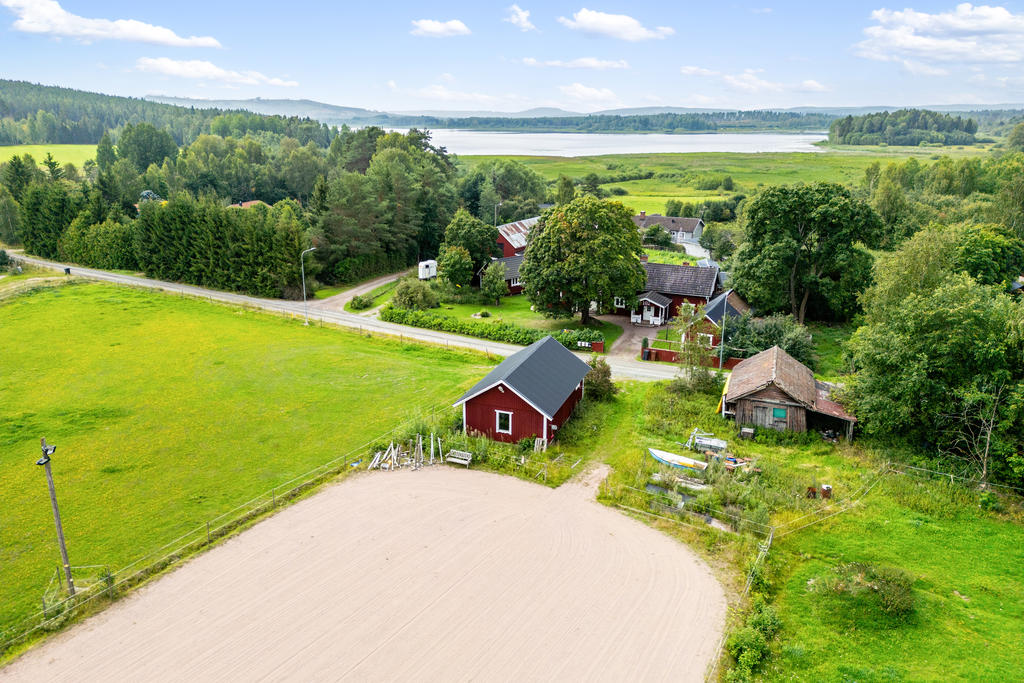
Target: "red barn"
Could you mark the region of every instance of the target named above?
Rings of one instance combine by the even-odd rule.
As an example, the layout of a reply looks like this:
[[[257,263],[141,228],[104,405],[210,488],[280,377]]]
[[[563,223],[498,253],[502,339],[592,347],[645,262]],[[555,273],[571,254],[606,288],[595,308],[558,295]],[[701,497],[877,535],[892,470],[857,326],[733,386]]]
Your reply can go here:
[[[524,438],[541,438],[548,443],[568,419],[584,393],[584,378],[590,369],[588,365],[551,336],[547,336],[506,359],[466,393],[454,405],[462,405],[464,431],[480,433],[498,441],[516,442]]]
[[[523,254],[525,250],[529,233],[531,229],[541,217],[537,216],[497,226],[499,234],[498,243],[502,250],[502,257],[510,257]]]

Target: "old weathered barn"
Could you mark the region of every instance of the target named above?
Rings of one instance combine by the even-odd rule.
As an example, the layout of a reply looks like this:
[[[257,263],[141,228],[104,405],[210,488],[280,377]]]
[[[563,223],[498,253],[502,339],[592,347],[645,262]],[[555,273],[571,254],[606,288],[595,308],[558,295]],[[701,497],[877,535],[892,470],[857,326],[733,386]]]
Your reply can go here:
[[[548,443],[568,419],[584,393],[584,378],[591,367],[549,335],[507,358],[467,392],[454,405],[462,405],[464,432],[483,434],[498,441],[515,442],[525,438],[541,438]]]
[[[831,388],[827,384],[816,381],[810,370],[776,345],[739,363],[733,370],[726,385],[723,402],[723,416],[734,416],[738,424],[752,425],[780,430],[807,431],[810,422],[813,427],[834,429],[850,438],[856,418],[845,412],[841,406],[830,399]]]

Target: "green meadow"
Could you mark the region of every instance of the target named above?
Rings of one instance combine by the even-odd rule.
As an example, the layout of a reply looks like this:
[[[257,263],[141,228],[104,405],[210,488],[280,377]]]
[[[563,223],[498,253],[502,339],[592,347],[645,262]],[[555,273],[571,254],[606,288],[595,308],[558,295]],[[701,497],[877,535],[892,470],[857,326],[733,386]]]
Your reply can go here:
[[[868,166],[877,161],[883,164],[913,156],[924,162],[941,155],[960,156],[980,155],[988,151],[986,146],[946,147],[859,147],[851,148],[821,145],[822,152],[792,153],[693,153],[625,154],[584,157],[517,156],[459,156],[459,163],[470,168],[487,161],[505,158],[523,163],[551,182],[562,175],[580,179],[590,173],[606,176],[619,175],[629,168],[655,172],[655,178],[606,183],[601,186],[607,189],[622,188],[629,194],[610,197],[639,212],[664,213],[666,200],[673,199],[688,202],[722,199],[739,194],[750,194],[763,185],[822,181],[842,183],[858,182]],[[697,180],[703,176],[731,176],[735,185],[732,191],[697,189]]]
[[[86,161],[95,158],[96,150],[96,145],[76,144],[43,144],[41,145],[24,145],[0,146],[0,161],[6,161],[15,155],[21,156],[25,154],[31,155],[37,163],[41,162],[49,152],[60,163],[72,163],[80,170]]]
[[[0,479],[4,483],[0,511],[0,633],[40,609],[42,594],[60,561],[44,473],[36,464],[40,436],[57,445],[53,469],[72,565],[123,567],[207,521],[386,432],[412,416],[451,403],[490,367],[482,356],[374,338],[332,328],[304,327],[298,321],[192,299],[102,284],[73,284],[35,290],[0,301]]]

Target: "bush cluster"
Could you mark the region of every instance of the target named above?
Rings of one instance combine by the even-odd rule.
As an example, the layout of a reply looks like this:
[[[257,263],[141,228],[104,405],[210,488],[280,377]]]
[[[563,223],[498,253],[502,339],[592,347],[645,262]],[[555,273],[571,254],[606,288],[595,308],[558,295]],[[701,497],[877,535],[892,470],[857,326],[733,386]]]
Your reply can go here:
[[[528,345],[548,335],[546,331],[533,329],[507,322],[487,322],[476,320],[467,320],[425,311],[410,310],[390,305],[381,310],[380,319],[389,322],[447,332],[519,345]],[[571,350],[575,350],[579,341],[593,342],[604,340],[603,334],[595,330],[562,330],[549,333],[558,341]]]
[[[727,672],[726,679],[730,681],[748,681],[767,658],[770,652],[769,644],[781,627],[781,622],[774,608],[767,603],[761,595],[755,595],[752,604],[752,609],[748,616],[746,625],[733,633],[726,642],[726,650],[735,661],[735,665]]]
[[[396,287],[392,301],[395,306],[412,311],[421,311],[439,307],[439,300],[437,295],[431,287],[425,282],[412,277],[402,279]]]
[[[618,393],[619,389],[612,380],[610,367],[606,360],[594,354],[589,361],[591,368],[585,378],[585,392],[588,397],[596,401],[602,401],[611,400]]]
[[[834,574],[820,583],[820,589],[830,593],[856,597],[867,596],[876,600],[880,611],[887,615],[903,619],[914,611],[915,603],[912,590],[913,578],[907,573],[897,568],[858,562],[848,562],[834,567]]]
[[[373,297],[366,295],[355,295],[350,302],[350,307],[354,310],[364,310],[373,306],[374,301]]]

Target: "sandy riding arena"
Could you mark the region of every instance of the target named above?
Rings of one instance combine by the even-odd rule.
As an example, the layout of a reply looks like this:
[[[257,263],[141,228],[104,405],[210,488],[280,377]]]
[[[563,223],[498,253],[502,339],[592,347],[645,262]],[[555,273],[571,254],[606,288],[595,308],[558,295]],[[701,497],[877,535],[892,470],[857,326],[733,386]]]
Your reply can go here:
[[[21,657],[0,671],[0,681],[251,681],[396,680],[435,681],[494,680],[701,680],[723,626],[726,604],[723,591],[708,569],[687,547],[593,500],[598,474],[553,490],[509,477],[445,467],[362,474],[286,509]]]

